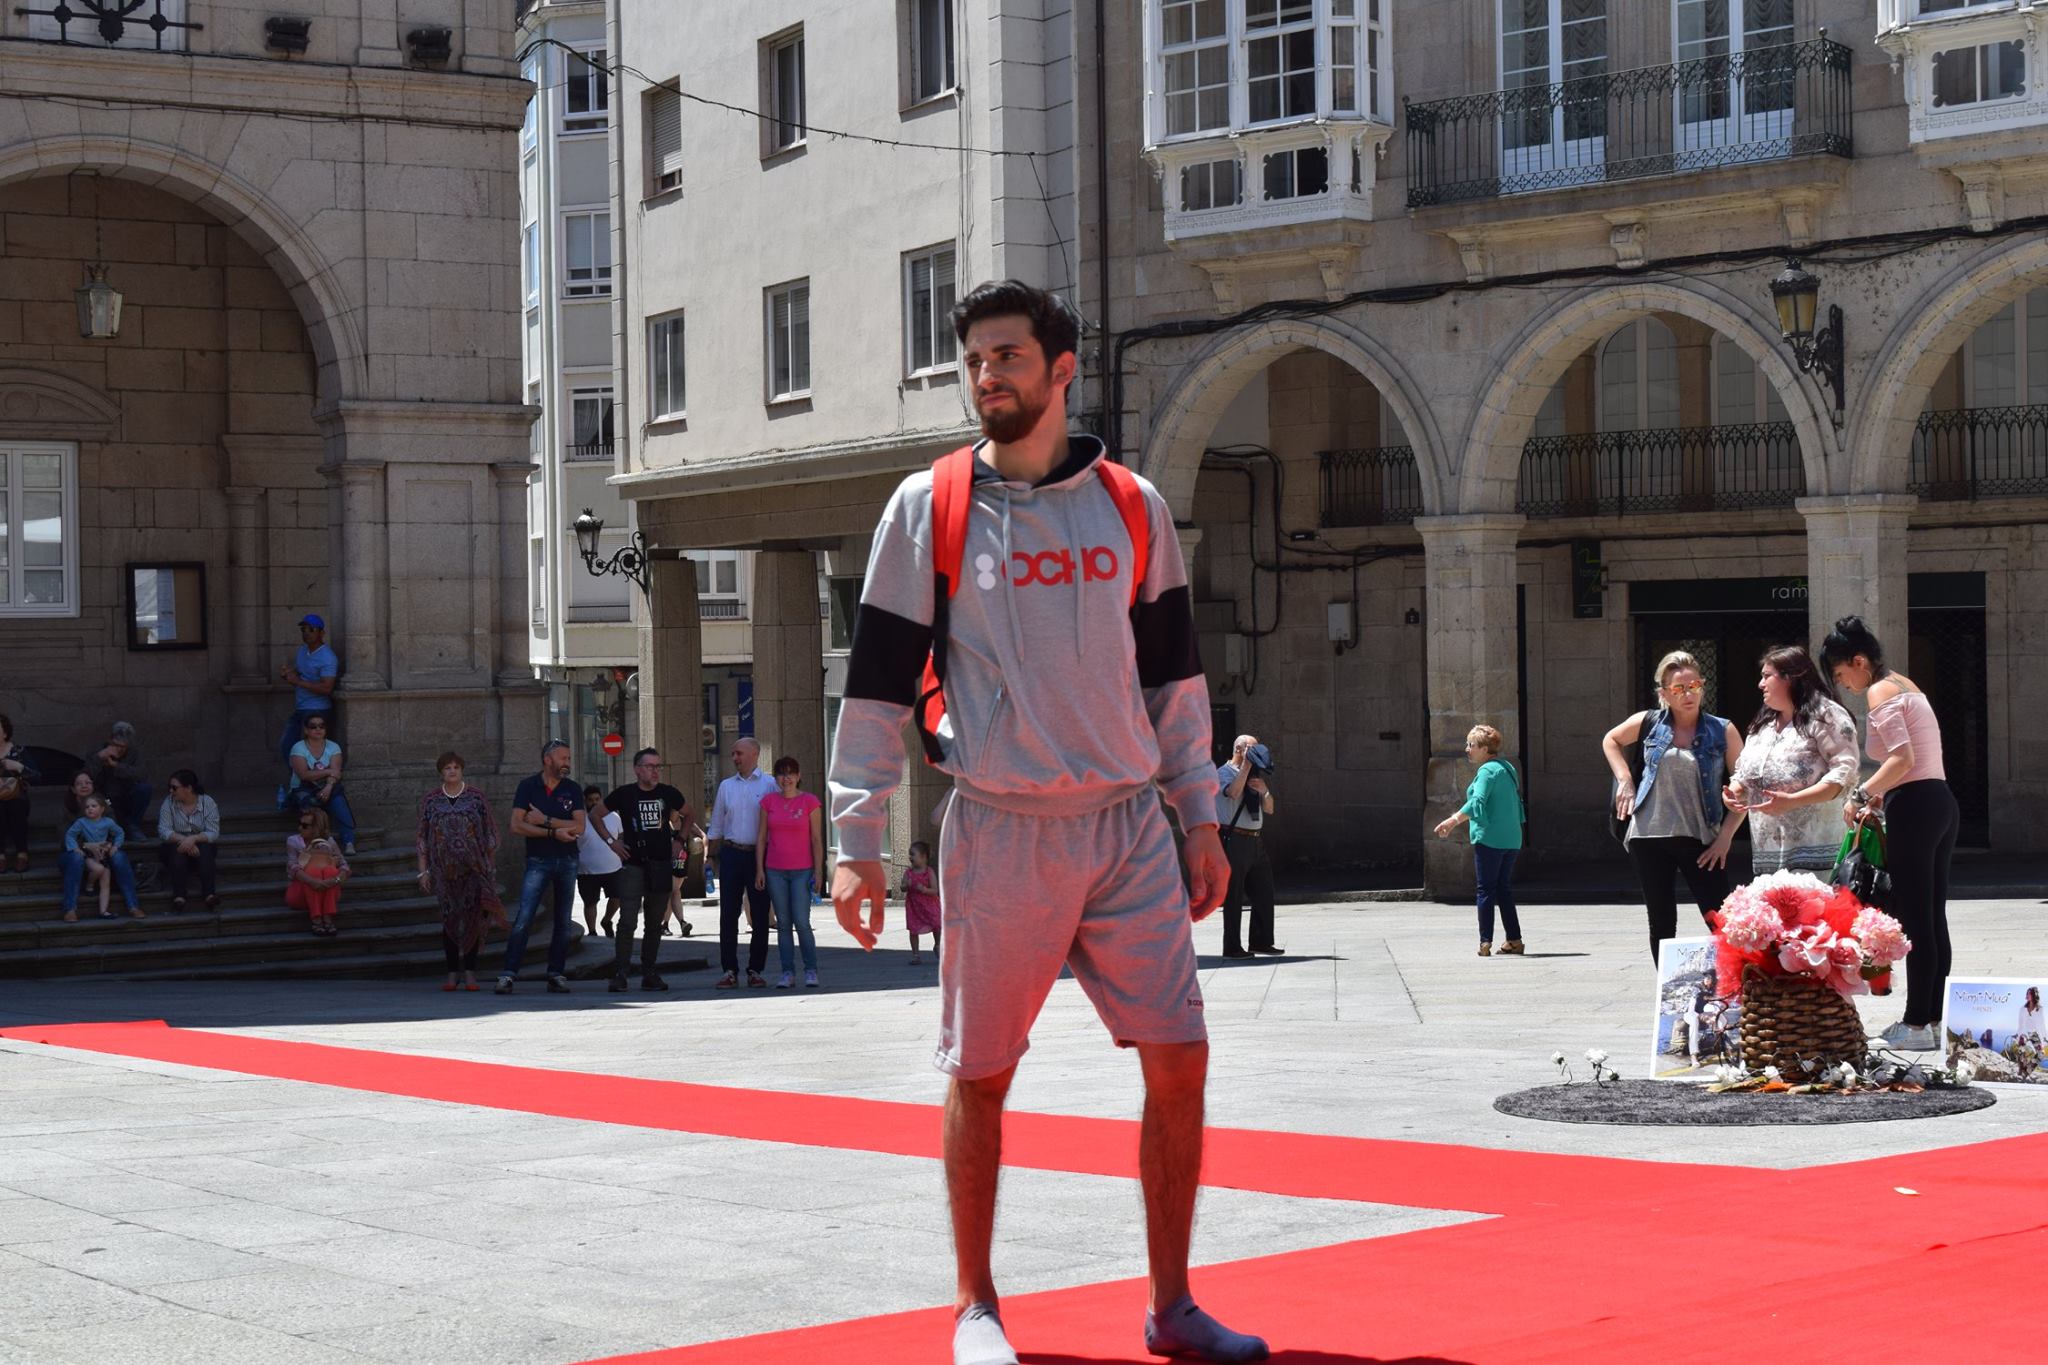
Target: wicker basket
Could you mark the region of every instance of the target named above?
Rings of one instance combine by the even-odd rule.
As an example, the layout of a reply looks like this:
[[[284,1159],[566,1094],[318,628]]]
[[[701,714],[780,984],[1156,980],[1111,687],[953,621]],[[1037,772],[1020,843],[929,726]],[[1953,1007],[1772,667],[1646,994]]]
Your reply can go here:
[[[1743,1065],[1753,1071],[1775,1065],[1788,1082],[1816,1078],[1820,1069],[1846,1061],[1861,1065],[1868,1053],[1865,1031],[1853,1003],[1830,986],[1810,978],[1766,975],[1753,967],[1746,967],[1742,976],[1740,1033]]]

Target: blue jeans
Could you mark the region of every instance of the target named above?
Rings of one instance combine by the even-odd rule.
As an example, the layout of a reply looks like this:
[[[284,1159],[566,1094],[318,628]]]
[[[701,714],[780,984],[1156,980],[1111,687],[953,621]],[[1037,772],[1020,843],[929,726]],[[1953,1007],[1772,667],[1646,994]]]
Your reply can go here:
[[[576,900],[575,884],[578,862],[573,851],[564,856],[554,857],[527,856],[518,911],[507,938],[503,975],[516,976],[522,963],[531,927],[545,889],[552,885],[554,897],[552,931],[548,959],[548,975],[555,976],[565,973],[571,923]]]
[[[153,786],[146,782],[138,781],[110,798],[112,808],[110,812],[123,827],[124,833],[132,839],[136,830],[145,830],[145,817],[153,792]]]
[[[1477,910],[1481,943],[1491,943],[1493,935],[1495,906],[1498,906],[1507,940],[1519,940],[1521,935],[1512,887],[1513,869],[1520,850],[1499,849],[1475,843],[1473,850],[1477,889]]]
[[[329,818],[335,836],[344,848],[354,843],[356,830],[351,808],[348,802],[344,783],[337,783],[327,801],[323,803],[317,798],[318,787],[302,785],[289,791],[287,799],[288,810],[301,811],[318,808],[326,812]]]
[[[288,719],[279,740],[278,752],[288,771],[290,767],[290,752],[293,746],[304,738],[303,727],[305,720],[312,716],[324,716],[328,722],[328,738],[339,741],[334,710],[330,706],[316,709],[295,709]]]
[[[755,889],[756,854],[751,847],[722,843],[719,850],[720,914],[720,960],[722,971],[736,974],[738,970],[738,929],[743,906],[749,923],[748,970],[757,974],[765,968],[769,943],[767,928],[768,899],[765,891]]]
[[[795,954],[792,942],[792,928],[800,945],[805,970],[817,970],[815,942],[810,917],[811,906],[810,895],[812,868],[765,869],[765,878],[768,892],[778,920],[778,945],[782,971],[795,971]]]
[[[62,908],[65,913],[73,913],[76,908],[85,873],[85,857],[67,847],[59,856],[62,881]],[[116,850],[108,861],[115,885],[126,908],[133,911],[138,905],[135,879],[132,867],[124,852]]]

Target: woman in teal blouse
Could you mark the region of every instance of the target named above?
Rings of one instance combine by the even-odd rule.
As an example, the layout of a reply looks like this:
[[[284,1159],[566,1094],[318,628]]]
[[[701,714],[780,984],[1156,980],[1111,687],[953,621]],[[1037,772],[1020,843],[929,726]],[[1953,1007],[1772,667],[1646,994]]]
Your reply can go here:
[[[1475,865],[1480,943],[1478,955],[1491,956],[1496,905],[1507,937],[1500,950],[1503,955],[1521,955],[1524,949],[1512,887],[1513,868],[1522,845],[1524,810],[1518,777],[1511,765],[1498,757],[1503,738],[1495,727],[1478,724],[1467,734],[1465,755],[1478,766],[1463,807],[1435,827],[1439,838],[1447,838],[1460,825],[1469,825]]]

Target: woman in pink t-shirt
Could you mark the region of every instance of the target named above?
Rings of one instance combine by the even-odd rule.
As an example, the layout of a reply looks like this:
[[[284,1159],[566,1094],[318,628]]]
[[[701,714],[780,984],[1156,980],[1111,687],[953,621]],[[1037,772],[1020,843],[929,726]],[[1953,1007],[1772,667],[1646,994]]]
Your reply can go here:
[[[806,988],[819,986],[815,943],[810,917],[812,885],[825,885],[822,804],[817,796],[799,790],[800,763],[793,755],[778,757],[773,768],[779,791],[763,798],[756,851],[756,888],[767,889],[776,914],[782,971],[777,988],[790,988],[794,983],[795,958],[792,931],[801,946]]]

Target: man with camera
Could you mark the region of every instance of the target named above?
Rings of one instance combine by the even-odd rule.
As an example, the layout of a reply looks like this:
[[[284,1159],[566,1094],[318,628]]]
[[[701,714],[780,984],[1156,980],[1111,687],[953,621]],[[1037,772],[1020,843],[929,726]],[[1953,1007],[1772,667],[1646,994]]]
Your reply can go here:
[[[1274,943],[1275,923],[1274,885],[1262,838],[1264,818],[1274,811],[1274,798],[1267,782],[1273,772],[1270,751],[1251,734],[1236,737],[1231,760],[1217,769],[1219,830],[1230,865],[1230,877],[1224,900],[1224,955],[1228,958],[1245,958],[1257,955],[1282,955],[1283,949]],[[1250,947],[1245,947],[1240,931],[1245,896],[1251,900]]]

